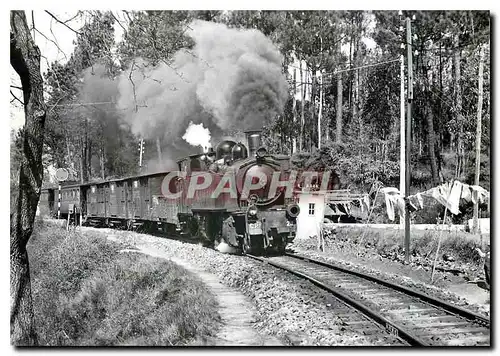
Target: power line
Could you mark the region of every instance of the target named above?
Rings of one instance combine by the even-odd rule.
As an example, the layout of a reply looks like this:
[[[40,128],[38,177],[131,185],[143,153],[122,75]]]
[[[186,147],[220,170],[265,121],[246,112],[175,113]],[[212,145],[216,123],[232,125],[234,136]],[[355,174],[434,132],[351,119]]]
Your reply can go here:
[[[344,69],[333,72],[322,73],[321,75],[324,76],[332,76],[336,75],[340,73],[356,70],[381,65],[387,64],[395,62],[399,62],[400,60],[399,58],[391,60],[382,62],[380,62],[374,63],[352,68]],[[303,84],[312,84],[312,82],[296,82],[294,83]],[[293,79],[289,79],[288,81],[293,83]],[[328,83],[324,83],[322,84],[326,84]]]
[[[344,72],[369,67],[373,67],[373,66],[396,62],[400,60],[398,59],[394,60],[385,62],[377,63],[359,67],[349,69],[345,70],[341,70],[336,72],[329,73],[330,76]],[[316,83],[317,86],[326,86],[334,84],[334,78],[330,77],[320,84]],[[310,82],[299,82],[295,81],[296,85],[299,86],[306,85],[310,85],[314,83]],[[294,82],[293,79],[288,79],[287,81],[291,84],[295,83]]]
[[[86,103],[82,103],[64,104],[58,104],[52,106],[54,107],[75,106],[89,106],[107,104],[115,104],[117,103],[110,101],[106,101],[108,102],[102,102]]]

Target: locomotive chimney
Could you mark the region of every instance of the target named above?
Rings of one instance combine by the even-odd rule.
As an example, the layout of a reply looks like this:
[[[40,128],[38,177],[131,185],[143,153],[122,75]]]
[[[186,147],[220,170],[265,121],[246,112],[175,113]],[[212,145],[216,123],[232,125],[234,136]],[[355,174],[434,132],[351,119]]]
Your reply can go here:
[[[254,130],[252,131],[247,131],[245,132],[248,144],[249,156],[250,157],[255,157],[257,149],[262,146],[261,131],[259,130]]]

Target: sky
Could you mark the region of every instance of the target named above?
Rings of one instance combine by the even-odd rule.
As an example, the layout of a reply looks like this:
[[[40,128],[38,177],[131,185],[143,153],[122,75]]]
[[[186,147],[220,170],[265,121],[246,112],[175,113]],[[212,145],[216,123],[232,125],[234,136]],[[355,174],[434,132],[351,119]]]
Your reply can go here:
[[[36,30],[32,32],[36,43],[40,49],[42,55],[41,62],[41,66],[42,74],[46,72],[50,63],[57,61],[64,64],[69,59],[74,48],[73,42],[76,40],[76,34],[64,25],[59,23],[43,10],[36,10],[34,11],[26,11],[27,20],[31,29],[34,20]],[[47,10],[53,15],[63,22],[68,21],[66,24],[73,29],[78,30],[85,22],[84,16],[77,16],[78,10],[69,11]],[[15,105],[11,105],[10,115],[11,123],[11,129],[18,130],[24,123],[24,111],[19,103],[15,101]],[[11,85],[20,86],[20,82],[17,73],[10,67],[10,79]],[[115,22],[115,42],[119,42],[123,34],[123,29]],[[125,23],[123,16],[120,11],[112,11],[117,18]],[[14,94],[21,99],[22,94],[18,89],[11,88]]]

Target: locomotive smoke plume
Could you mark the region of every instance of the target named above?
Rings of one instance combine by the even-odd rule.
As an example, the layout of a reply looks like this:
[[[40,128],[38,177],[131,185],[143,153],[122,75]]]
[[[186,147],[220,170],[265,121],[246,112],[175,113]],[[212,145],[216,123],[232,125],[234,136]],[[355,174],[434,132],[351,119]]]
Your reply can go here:
[[[211,136],[209,129],[205,128],[202,124],[194,124],[191,121],[190,123],[183,137],[182,137],[185,141],[194,146],[201,146],[205,150],[211,146],[210,141]]]
[[[131,126],[133,133],[146,139],[159,137],[164,141],[180,146],[179,139],[186,131],[190,124],[203,124],[215,139],[237,131],[259,129],[277,114],[281,113],[288,96],[288,86],[285,78],[281,71],[281,55],[273,43],[259,31],[231,29],[222,24],[196,20],[190,24],[187,34],[196,42],[192,50],[187,51],[183,49],[174,54],[172,65],[160,64],[154,68],[145,66],[145,62],[138,59],[120,76],[118,106],[125,114],[125,121]]]

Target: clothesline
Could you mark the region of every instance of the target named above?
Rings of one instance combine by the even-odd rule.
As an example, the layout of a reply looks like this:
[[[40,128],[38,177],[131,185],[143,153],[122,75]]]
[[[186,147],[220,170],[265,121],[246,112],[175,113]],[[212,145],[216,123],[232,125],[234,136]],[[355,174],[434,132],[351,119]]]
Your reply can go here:
[[[475,205],[479,199],[482,204],[486,198],[489,198],[490,193],[485,189],[477,185],[470,185],[456,181],[453,182],[447,182],[425,191],[414,194],[408,197],[408,201],[411,210],[416,211],[424,208],[423,199],[424,196],[431,197],[447,208],[452,214],[456,215],[460,213],[459,208],[460,198],[469,202],[472,201]],[[405,200],[397,188],[387,187],[380,190],[385,195],[386,207],[389,220],[394,221],[395,215],[397,209],[401,217],[403,216],[405,207]]]

